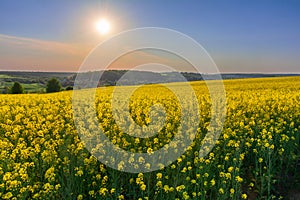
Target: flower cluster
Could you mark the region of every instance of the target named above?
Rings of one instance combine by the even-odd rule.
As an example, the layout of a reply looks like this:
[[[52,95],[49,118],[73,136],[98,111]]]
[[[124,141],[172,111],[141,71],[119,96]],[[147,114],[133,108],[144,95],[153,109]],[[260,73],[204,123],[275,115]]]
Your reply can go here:
[[[147,173],[134,174],[122,172],[129,164],[139,172],[139,167],[150,168],[149,160],[142,156],[136,157],[124,156],[122,161],[115,164],[117,170],[108,167],[92,155],[100,155],[105,149],[105,144],[98,143],[97,139],[87,131],[82,137],[90,138],[92,149],[90,153],[80,139],[77,128],[84,130],[83,126],[75,127],[72,106],[72,92],[45,94],[0,95],[0,199],[144,199],[247,199],[250,193],[260,199],[281,199],[277,185],[290,185],[289,180],[284,179],[289,173],[299,177],[299,170],[294,169],[300,158],[299,146],[300,112],[300,77],[232,80],[224,81],[227,98],[227,116],[222,133],[211,152],[204,157],[199,157],[199,151],[203,148],[201,144],[210,127],[211,109],[210,95],[204,82],[191,82],[199,103],[200,121],[189,121],[190,124],[198,123],[196,136],[184,153],[168,166],[161,166],[160,170]],[[170,143],[181,130],[180,123],[184,106],[180,105],[176,96],[172,91],[161,85],[149,85],[138,88],[131,97],[129,107],[130,116],[137,125],[147,127],[158,121],[163,121],[164,125],[153,136],[146,138],[130,136],[129,132],[135,129],[131,125],[125,132],[122,125],[129,123],[129,119],[114,114],[110,101],[115,87],[97,88],[95,106],[96,104],[98,124],[94,124],[94,119],[87,120],[89,130],[95,130],[99,127],[116,147],[130,152],[151,154],[169,144],[169,148],[180,149],[182,144],[180,140]],[[151,107],[156,104],[162,105],[166,112],[166,116],[152,112]],[[184,85],[177,83],[168,85],[184,91]],[[189,137],[192,131],[187,124],[183,136]],[[88,115],[90,107],[81,107],[82,115]],[[185,99],[184,104],[189,107],[189,99]],[[208,138],[207,143],[213,143],[214,138]],[[112,156],[112,162],[119,159]]]

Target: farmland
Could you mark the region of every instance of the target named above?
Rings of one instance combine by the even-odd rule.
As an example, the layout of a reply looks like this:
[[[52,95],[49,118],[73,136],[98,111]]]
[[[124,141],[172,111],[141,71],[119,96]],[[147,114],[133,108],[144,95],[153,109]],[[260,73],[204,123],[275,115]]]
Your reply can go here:
[[[0,199],[7,199],[194,199],[278,199],[290,197],[300,188],[300,77],[276,77],[274,78],[224,80],[227,102],[227,113],[222,132],[213,149],[204,157],[198,157],[202,141],[208,130],[211,115],[209,94],[204,81],[190,82],[195,92],[201,112],[195,139],[182,155],[169,165],[159,170],[147,173],[130,173],[122,172],[122,163],[119,170],[113,169],[98,161],[84,146],[79,136],[74,122],[72,104],[72,91],[49,94],[0,95]],[[166,125],[152,138],[142,138],[132,137],[122,131],[117,125],[114,119],[110,102],[115,86],[98,88],[95,101],[99,126],[114,144],[127,151],[152,153],[170,142],[179,130],[180,114],[180,107],[174,95],[165,86],[173,87],[175,83],[143,85],[131,97],[129,108],[132,117],[137,124],[146,126],[152,121],[148,113],[150,106],[157,102],[163,105],[166,111]],[[183,87],[180,83],[176,83],[176,87]],[[127,86],[117,86],[126,89]]]
[[[45,93],[46,85],[51,78],[55,78],[59,80],[62,85],[63,89],[69,87],[73,87],[77,73],[73,72],[41,72],[19,71],[0,71],[0,93],[9,93],[8,88],[12,88],[11,87],[15,81],[21,83],[24,88],[25,93]],[[140,81],[133,79],[125,79],[120,82],[119,81],[119,85],[135,85],[147,83],[162,83],[179,82],[183,80],[178,78],[177,73],[171,72],[160,73],[156,72],[138,71],[130,71],[131,75],[136,77],[140,77]],[[99,86],[111,86],[116,84],[116,82],[129,70],[109,70],[104,72],[99,82]],[[221,74],[223,79],[251,78],[270,77],[293,76],[299,76],[299,74],[248,74],[230,73],[228,74]],[[181,75],[184,76],[187,81],[195,81],[202,80],[202,76],[198,73],[194,73],[182,72]],[[206,75],[206,79],[214,79],[214,75]]]

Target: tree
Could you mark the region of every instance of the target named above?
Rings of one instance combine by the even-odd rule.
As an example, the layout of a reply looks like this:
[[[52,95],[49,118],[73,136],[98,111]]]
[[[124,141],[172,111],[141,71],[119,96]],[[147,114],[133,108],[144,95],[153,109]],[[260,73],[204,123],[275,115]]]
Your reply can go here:
[[[71,90],[73,90],[73,87],[71,86],[67,86],[66,89],[66,91]]]
[[[20,94],[24,93],[23,87],[22,86],[19,82],[15,82],[11,89],[11,93],[14,94]]]
[[[55,78],[50,79],[47,83],[47,85],[46,92],[49,93],[53,92],[57,92],[61,91],[61,85],[59,81]]]

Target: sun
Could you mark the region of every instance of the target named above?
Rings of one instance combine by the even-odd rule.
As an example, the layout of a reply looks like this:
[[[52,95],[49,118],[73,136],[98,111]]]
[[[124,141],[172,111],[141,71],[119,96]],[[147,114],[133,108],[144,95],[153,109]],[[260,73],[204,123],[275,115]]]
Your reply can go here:
[[[99,33],[103,35],[107,34],[107,32],[108,34],[111,28],[111,26],[108,20],[104,19],[99,20],[96,24],[96,28]]]

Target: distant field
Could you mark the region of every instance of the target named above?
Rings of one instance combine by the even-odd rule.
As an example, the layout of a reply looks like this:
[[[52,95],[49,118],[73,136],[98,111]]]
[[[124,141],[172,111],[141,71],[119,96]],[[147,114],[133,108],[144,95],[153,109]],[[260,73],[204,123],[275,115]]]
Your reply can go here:
[[[10,78],[15,78],[9,75],[4,74],[0,74],[0,79],[4,79],[5,77],[5,79]]]
[[[69,86],[73,86],[77,73],[49,72],[30,72],[0,71],[0,94],[6,86],[11,86],[12,82],[20,82],[25,88],[25,92],[32,93],[39,93],[46,88],[46,84],[49,79],[53,78],[57,78],[61,83],[64,88]],[[161,83],[182,82],[181,78],[178,79],[178,74],[173,72],[168,72],[160,73],[137,71],[132,71],[130,76],[133,78],[128,79],[124,79],[120,85],[132,85],[148,83]],[[122,76],[129,71],[123,70],[110,70],[104,72],[99,83],[99,86],[110,86],[115,85]],[[222,79],[232,79],[253,78],[274,77],[297,76],[300,74],[240,74],[236,73],[234,74],[222,74]],[[200,74],[184,72],[181,72],[181,75],[188,81],[195,81],[202,80],[202,76]],[[206,75],[206,79],[213,79],[216,77],[213,75]],[[133,77],[138,77],[140,81],[138,81]],[[96,73],[94,72],[87,72],[90,73]]]
[[[300,189],[300,87],[300,77],[282,77],[280,78],[267,78],[228,80],[224,81],[227,99],[227,115],[222,133],[212,151],[205,157],[199,158],[198,153],[201,148],[201,143],[208,130],[211,112],[210,107],[210,97],[204,81],[190,82],[196,94],[201,112],[196,137],[191,145],[184,154],[168,166],[160,170],[148,173],[131,174],[120,171],[125,167],[123,162],[117,163],[119,171],[112,169],[100,162],[84,148],[74,124],[72,105],[72,91],[46,94],[0,95],[0,199],[10,198],[21,199],[164,199],[216,199],[220,200],[261,199],[280,199],[295,196]],[[156,84],[141,87],[133,93],[129,106],[130,115],[138,125],[148,125],[151,121],[148,111],[151,105],[158,103],[162,104],[167,113],[165,125],[157,134],[150,138],[140,139],[130,136],[119,127],[115,120],[110,102],[114,87],[98,88],[95,103],[99,125],[113,144],[127,151],[150,154],[170,142],[177,133],[181,118],[180,106],[172,91]],[[91,132],[96,126],[91,123],[95,118],[88,119],[90,106],[83,106],[79,111],[86,118]],[[143,157],[136,160],[125,156],[121,158],[142,163],[149,167]],[[186,92],[182,83],[166,84]],[[92,152],[105,152],[105,149],[96,146]],[[191,103],[187,97],[184,102],[188,107]],[[92,137],[87,130],[85,137]],[[91,143],[98,138],[90,138]],[[130,87],[120,86],[125,90]]]
[[[71,86],[73,85],[73,81],[70,82],[68,79],[70,76],[74,75],[74,73],[67,73],[45,72],[0,72],[0,93],[4,91],[6,86],[7,87],[11,87],[12,86],[14,82],[20,82],[23,87],[25,91],[25,93],[41,93],[45,92],[46,86],[47,81],[52,78],[56,78],[62,83],[64,87]]]
[[[45,85],[36,83],[31,83],[33,84],[23,84],[24,90],[28,92],[29,93],[33,93],[37,92],[42,93],[40,92],[45,92]]]
[[[41,93],[45,92],[45,88],[46,88],[44,84],[33,83],[29,84],[24,83],[20,85],[24,86],[23,87],[26,93]],[[0,85],[0,91],[2,91],[6,88],[4,87],[12,87],[12,86],[14,82],[1,82]]]

